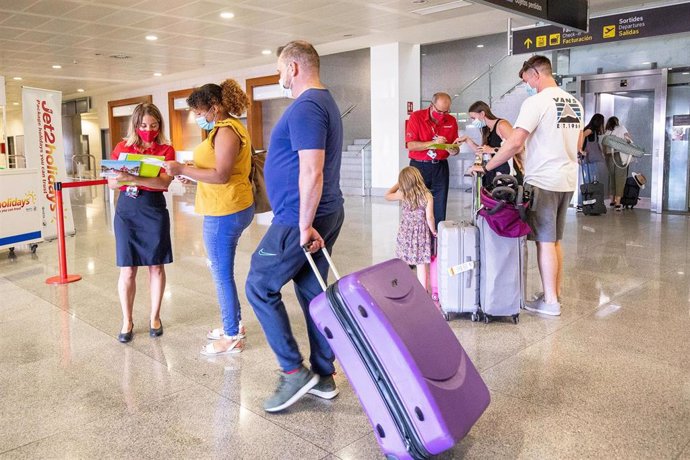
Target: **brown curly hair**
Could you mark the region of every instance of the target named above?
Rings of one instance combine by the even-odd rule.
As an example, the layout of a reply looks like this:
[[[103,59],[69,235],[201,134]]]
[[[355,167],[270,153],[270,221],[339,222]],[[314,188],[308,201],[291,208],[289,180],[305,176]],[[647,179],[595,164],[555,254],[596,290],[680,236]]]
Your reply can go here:
[[[210,83],[194,90],[187,99],[187,103],[190,108],[206,110],[214,105],[218,105],[231,114],[238,117],[245,112],[249,104],[249,98],[235,79],[227,79],[219,85]]]

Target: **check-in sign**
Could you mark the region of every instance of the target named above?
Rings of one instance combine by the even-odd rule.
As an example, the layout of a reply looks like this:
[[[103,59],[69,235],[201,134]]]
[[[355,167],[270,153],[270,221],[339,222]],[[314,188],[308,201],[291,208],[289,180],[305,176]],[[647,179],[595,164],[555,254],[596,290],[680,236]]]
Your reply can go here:
[[[539,53],[544,51],[633,39],[687,32],[690,31],[690,3],[681,4],[594,18],[589,19],[589,33],[572,31],[552,26],[547,26],[513,31],[513,54],[530,53]]]

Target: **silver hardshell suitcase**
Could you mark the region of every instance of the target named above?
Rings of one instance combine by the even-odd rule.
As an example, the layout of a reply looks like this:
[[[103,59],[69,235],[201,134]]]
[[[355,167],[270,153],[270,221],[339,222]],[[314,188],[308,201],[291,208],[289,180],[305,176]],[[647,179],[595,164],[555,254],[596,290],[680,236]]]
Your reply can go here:
[[[524,296],[526,280],[526,237],[510,238],[500,236],[491,229],[485,219],[480,215],[477,219],[477,225],[479,230],[480,252],[480,302],[482,316],[485,322],[489,322],[491,317],[511,317],[514,323],[518,323],[520,310],[524,305],[525,300]]]
[[[447,320],[451,313],[471,313],[474,321],[478,319],[477,313],[479,305],[479,233],[477,227],[471,223],[463,222],[444,221],[439,223],[437,235],[438,249],[437,261],[438,265],[438,286],[440,306]]]

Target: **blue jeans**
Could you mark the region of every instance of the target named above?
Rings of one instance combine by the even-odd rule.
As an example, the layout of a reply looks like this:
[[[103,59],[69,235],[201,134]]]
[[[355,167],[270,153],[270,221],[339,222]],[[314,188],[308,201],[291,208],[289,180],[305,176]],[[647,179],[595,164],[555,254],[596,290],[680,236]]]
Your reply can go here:
[[[246,209],[232,214],[221,216],[204,216],[203,227],[203,237],[209,262],[209,267],[216,286],[224,332],[228,336],[236,336],[239,331],[239,323],[241,319],[240,306],[234,275],[234,263],[237,244],[243,230],[251,224],[254,214],[254,205]]]
[[[283,286],[292,279],[296,295],[305,317],[310,346],[310,360],[312,371],[323,376],[332,375],[335,371],[333,363],[335,358],[328,342],[315,325],[308,312],[309,304],[322,290],[301,248],[299,227],[272,224],[252,256],[251,265],[246,285],[247,298],[262,326],[268,342],[276,356],[283,371],[291,371],[301,367],[303,358],[292,333],[288,315],[280,292]],[[340,231],[344,218],[344,211],[341,207],[337,212],[315,219],[313,225],[325,241],[327,249],[331,251]],[[323,253],[314,254],[314,260],[325,280],[328,272],[328,265]]]

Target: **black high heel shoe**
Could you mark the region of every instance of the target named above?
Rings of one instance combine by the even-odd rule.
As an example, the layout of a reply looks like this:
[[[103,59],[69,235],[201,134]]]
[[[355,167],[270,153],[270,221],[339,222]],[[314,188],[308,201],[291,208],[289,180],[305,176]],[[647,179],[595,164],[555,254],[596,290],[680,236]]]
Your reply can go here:
[[[160,327],[158,328],[154,328],[150,327],[150,329],[149,333],[150,337],[158,337],[162,335],[163,335],[163,328],[162,321],[160,321]]]
[[[118,336],[118,341],[122,343],[127,343],[131,341],[133,337],[133,322],[129,331],[125,333],[119,333]]]

